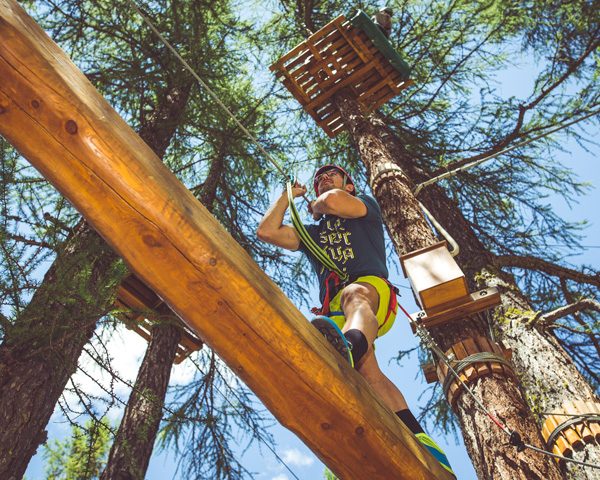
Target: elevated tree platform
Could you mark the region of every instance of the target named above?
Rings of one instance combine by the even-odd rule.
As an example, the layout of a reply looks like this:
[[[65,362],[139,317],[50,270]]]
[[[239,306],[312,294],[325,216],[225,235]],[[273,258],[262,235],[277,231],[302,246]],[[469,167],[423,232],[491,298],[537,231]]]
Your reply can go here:
[[[279,59],[270,68],[283,82],[305,110],[330,137],[334,137],[346,128],[333,101],[333,96],[342,88],[350,88],[366,112],[375,110],[409,86],[409,67],[392,47],[387,39],[379,29],[363,12],[360,11],[349,20],[342,15],[331,22]]]
[[[118,316],[125,321],[127,327],[136,332],[146,340],[150,342],[152,325],[157,321],[173,321],[176,316],[166,304],[148,287],[138,278],[134,275],[129,275],[119,286],[116,306],[121,310]],[[174,362],[179,364],[192,353],[202,348],[203,343],[191,329],[182,322],[178,321],[181,325],[181,339],[178,346]]]
[[[135,274],[154,291],[241,377],[283,425],[293,431],[342,479],[407,480],[452,478],[420,444],[403,424],[383,404],[358,373],[351,369],[224,229],[162,163],[155,154],[107,103],[67,56],[13,0],[0,1],[0,132],[76,207],[123,258]]]

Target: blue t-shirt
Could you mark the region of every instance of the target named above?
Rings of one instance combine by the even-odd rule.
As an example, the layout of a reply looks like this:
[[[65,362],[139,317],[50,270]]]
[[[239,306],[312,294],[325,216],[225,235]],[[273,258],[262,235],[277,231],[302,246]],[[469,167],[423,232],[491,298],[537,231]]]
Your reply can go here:
[[[310,225],[305,225],[307,231],[316,243],[324,249],[337,266],[353,280],[359,276],[372,275],[387,278],[389,274],[387,270],[382,218],[380,208],[375,199],[366,195],[356,196],[367,206],[367,213],[364,217],[353,219],[346,219],[331,215],[325,215],[318,224]],[[306,248],[301,242],[300,249],[308,258],[318,278],[320,291],[320,301],[323,302],[326,293],[325,286],[325,280],[330,271],[322,265]]]

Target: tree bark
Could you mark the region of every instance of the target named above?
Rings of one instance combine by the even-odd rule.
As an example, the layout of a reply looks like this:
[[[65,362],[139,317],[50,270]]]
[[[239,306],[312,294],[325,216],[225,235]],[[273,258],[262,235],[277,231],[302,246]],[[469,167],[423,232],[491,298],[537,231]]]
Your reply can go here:
[[[68,380],[75,371],[81,351],[93,333],[98,320],[110,310],[114,302],[117,287],[128,272],[109,246],[85,222],[81,222],[53,263],[30,303],[7,333],[5,340],[0,347],[0,479],[21,479],[32,456],[47,437],[45,427]],[[154,113],[141,129],[141,136],[159,156],[163,156],[186,106],[191,86],[190,82],[183,87],[176,86],[165,92]]]
[[[162,415],[162,410],[169,380],[171,369],[181,335],[180,327],[176,324],[177,318],[172,316],[169,323],[154,325],[152,332],[152,338],[141,365],[137,378],[108,458],[107,464],[101,476],[101,480],[144,480]]]
[[[462,395],[457,399],[455,411],[461,425],[465,443],[479,478],[484,479],[496,478],[533,479],[557,479],[561,477],[559,470],[552,460],[532,454],[529,450],[518,454],[515,448],[507,445],[507,437],[503,432],[493,426],[475,406],[468,395]],[[435,243],[435,239],[421,212],[418,202],[412,193],[415,187],[403,171],[397,170],[374,193],[381,207],[385,224],[399,256]],[[384,124],[372,116],[368,117],[363,114],[358,103],[349,91],[343,91],[336,95],[334,101],[359,151],[372,184],[379,171],[391,164],[404,164],[411,161],[407,151],[402,148],[390,148],[393,142]],[[471,386],[475,393],[493,413],[502,417],[509,429],[519,431],[525,442],[541,447],[543,442],[532,416],[515,382],[508,378],[494,374],[477,380]],[[478,336],[487,336],[487,329],[481,320],[469,318],[434,329],[431,333],[440,347],[445,350],[463,339]]]
[[[513,276],[499,269],[495,262],[495,258],[478,239],[456,204],[450,199],[440,187],[433,185],[422,191],[421,196],[424,204],[443,220],[444,226],[460,245],[462,251],[456,259],[468,278],[480,278],[488,285],[500,288],[502,301],[501,309],[495,314],[495,324],[499,340],[512,351],[512,359],[527,401],[539,425],[543,422],[541,413],[557,411],[569,400],[598,401],[593,388],[581,374],[569,356],[559,344],[556,338],[550,331],[538,328],[530,321],[537,315],[523,292],[519,289]],[[573,458],[595,464],[600,464],[600,447],[596,444],[588,444],[580,451],[575,451]],[[581,468],[567,463],[566,468],[571,478],[581,478]],[[585,472],[585,478],[600,479],[600,471],[587,468]]]
[[[82,221],[71,236],[45,276],[42,284],[37,290],[0,347],[0,478],[11,480],[20,480],[37,448],[47,437],[45,427],[68,380],[75,371],[81,351],[92,335],[98,319],[109,311],[114,301],[114,292],[126,270],[112,250],[86,223]]]

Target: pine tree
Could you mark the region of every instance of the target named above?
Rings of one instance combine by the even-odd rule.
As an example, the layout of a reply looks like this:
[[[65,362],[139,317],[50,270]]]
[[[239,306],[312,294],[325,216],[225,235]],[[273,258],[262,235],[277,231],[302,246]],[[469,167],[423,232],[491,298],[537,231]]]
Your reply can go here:
[[[91,480],[98,479],[107,454],[110,436],[110,426],[106,420],[98,422],[89,419],[84,426],[74,425],[71,431],[71,437],[61,441],[55,440],[44,446],[44,455],[47,461],[45,471],[47,480],[69,480],[73,479],[84,480]]]

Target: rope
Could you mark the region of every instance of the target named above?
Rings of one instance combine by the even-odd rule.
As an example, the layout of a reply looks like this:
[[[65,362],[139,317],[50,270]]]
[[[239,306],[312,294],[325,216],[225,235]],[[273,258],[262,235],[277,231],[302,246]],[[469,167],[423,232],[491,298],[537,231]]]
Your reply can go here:
[[[328,255],[325,250],[320,247],[312,238],[308,233],[300,219],[299,214],[296,208],[293,200],[292,187],[291,182],[287,182],[287,192],[290,211],[290,215],[292,223],[298,234],[302,242],[306,247],[324,266],[338,275],[342,281],[348,280],[348,275],[340,269]]]
[[[478,352],[458,361],[455,362],[454,367],[455,373],[460,374],[465,369],[471,365],[477,363],[482,363],[491,361],[502,364],[512,369],[512,365],[503,357],[490,352]],[[443,384],[443,390],[445,395],[448,396],[448,391],[452,383],[453,379],[451,375],[446,375]]]
[[[600,111],[596,110],[575,120],[559,126],[544,133],[526,140],[520,142],[512,146],[506,148],[500,151],[483,158],[472,162],[435,177],[420,184],[415,188],[414,195],[417,196],[423,188],[446,178],[452,177],[462,171],[469,169],[517,148],[528,144],[534,141],[549,135],[574,124],[600,113]],[[454,163],[462,161],[460,160]]]
[[[290,181],[290,178],[279,164],[262,146],[258,141],[219,98],[208,85],[189,64],[167,40],[158,30],[147,16],[143,13],[134,0],[126,0],[130,5],[141,17],[148,26],[168,49],[172,52],[185,68],[198,82],[214,100],[227,114],[242,131],[261,152],[264,156],[279,172],[286,180]]]
[[[430,333],[422,326],[413,320],[411,316],[401,304],[398,304],[400,308],[407,317],[414,328],[419,338],[425,347],[430,349],[448,368],[448,370],[454,377],[476,404],[479,409],[499,428],[509,437],[509,443],[517,448],[518,453],[527,448],[544,455],[568,462],[591,468],[600,469],[600,465],[591,464],[566,457],[544,450],[524,442],[521,438],[519,432],[511,430],[492,414],[489,411],[460,377],[452,366],[451,362],[432,337]]]

